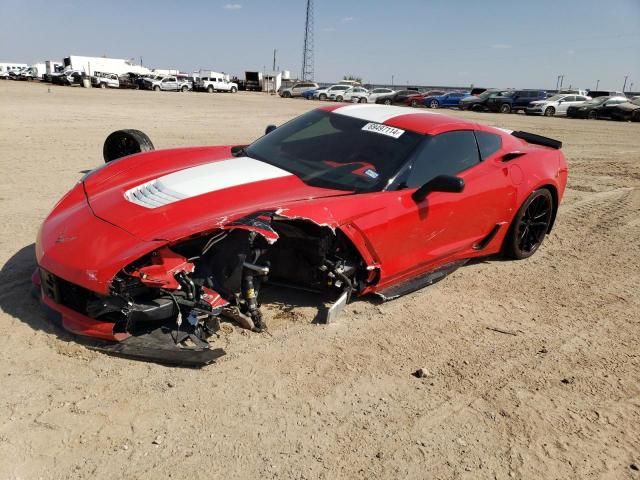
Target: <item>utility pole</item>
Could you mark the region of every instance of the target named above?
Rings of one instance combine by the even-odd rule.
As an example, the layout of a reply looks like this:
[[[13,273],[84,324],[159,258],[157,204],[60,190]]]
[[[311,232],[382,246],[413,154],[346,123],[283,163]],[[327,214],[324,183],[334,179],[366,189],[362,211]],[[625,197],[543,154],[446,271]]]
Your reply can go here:
[[[598,79],[597,81],[595,90],[597,91],[599,87],[599,84],[600,80]]]
[[[276,70],[276,57],[277,49],[274,49],[273,54],[273,72],[277,71]]]
[[[625,75],[624,80],[623,88],[622,89],[622,93],[626,92],[625,91],[628,77],[628,75]]]
[[[392,79],[391,85],[393,88],[394,84],[394,75],[392,75],[391,81]]]
[[[562,89],[564,77],[564,74],[560,75],[560,89]]]

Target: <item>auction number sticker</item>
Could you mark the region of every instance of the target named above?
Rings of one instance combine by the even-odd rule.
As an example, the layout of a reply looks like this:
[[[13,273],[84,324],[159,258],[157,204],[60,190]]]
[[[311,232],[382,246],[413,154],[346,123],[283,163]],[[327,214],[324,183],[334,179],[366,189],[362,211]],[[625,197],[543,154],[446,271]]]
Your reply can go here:
[[[399,138],[404,132],[404,130],[381,124],[377,123],[367,123],[361,130],[366,131],[377,133],[395,138]]]

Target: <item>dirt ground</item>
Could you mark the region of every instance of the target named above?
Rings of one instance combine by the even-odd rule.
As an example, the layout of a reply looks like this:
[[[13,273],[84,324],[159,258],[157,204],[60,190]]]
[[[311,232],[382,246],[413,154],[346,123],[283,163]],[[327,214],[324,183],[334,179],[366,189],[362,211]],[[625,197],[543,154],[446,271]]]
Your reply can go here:
[[[111,357],[92,351],[48,323],[36,300],[29,296],[30,276],[34,268],[33,244],[39,225],[56,202],[85,171],[101,164],[103,139],[113,130],[133,127],[147,132],[157,147],[248,142],[261,134],[268,123],[278,124],[319,104],[255,94],[164,93],[92,90],[0,81],[0,368],[0,479],[268,478],[299,479],[373,478],[410,479],[640,479],[640,124],[474,113],[450,112],[491,124],[534,132],[562,140],[570,168],[569,184],[554,230],[533,258],[515,263],[492,259],[462,268],[440,283],[384,305],[365,299],[350,304],[338,323],[328,326],[311,324],[314,309],[292,295],[286,303],[268,305],[269,336],[228,329],[219,342],[229,353],[215,364],[200,370],[174,368]],[[432,375],[420,380],[410,374],[422,366]],[[499,333],[487,327],[511,330],[515,335]]]

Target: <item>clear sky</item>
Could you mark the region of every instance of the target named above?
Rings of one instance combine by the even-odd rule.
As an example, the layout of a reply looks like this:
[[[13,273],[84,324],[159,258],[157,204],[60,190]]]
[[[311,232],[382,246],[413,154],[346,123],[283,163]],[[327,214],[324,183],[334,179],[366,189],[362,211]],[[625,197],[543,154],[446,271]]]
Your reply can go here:
[[[564,74],[564,86],[594,88],[598,79],[601,89],[621,89],[627,74],[636,91],[640,90],[640,0],[397,0],[393,1],[315,0],[315,76],[318,81],[334,81],[346,74],[355,74],[372,83],[392,83],[401,84],[555,88],[557,75]],[[211,69],[242,75],[245,70],[271,69],[273,48],[278,49],[277,64],[297,76],[301,68],[306,0],[107,0],[0,0],[0,60],[30,63],[46,59],[56,60],[71,54],[142,59],[145,65],[157,68],[179,68],[184,71]]]

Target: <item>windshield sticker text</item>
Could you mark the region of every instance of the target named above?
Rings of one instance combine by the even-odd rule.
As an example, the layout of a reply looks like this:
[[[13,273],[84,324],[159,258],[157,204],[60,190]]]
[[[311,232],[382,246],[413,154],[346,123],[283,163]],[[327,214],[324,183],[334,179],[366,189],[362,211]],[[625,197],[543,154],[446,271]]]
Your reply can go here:
[[[399,138],[404,132],[404,130],[400,129],[377,123],[367,123],[361,130],[366,131],[377,133],[395,138]]]

